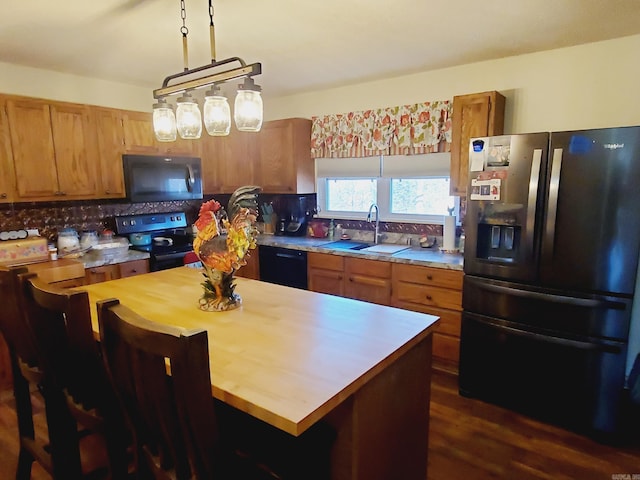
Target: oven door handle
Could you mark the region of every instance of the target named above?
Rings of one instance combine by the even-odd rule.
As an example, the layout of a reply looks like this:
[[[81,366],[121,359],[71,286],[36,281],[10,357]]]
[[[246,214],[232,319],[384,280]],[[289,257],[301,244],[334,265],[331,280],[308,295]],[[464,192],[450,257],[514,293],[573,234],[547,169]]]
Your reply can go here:
[[[153,254],[153,258],[157,261],[163,261],[182,258],[189,252],[172,252],[174,253],[158,254]]]

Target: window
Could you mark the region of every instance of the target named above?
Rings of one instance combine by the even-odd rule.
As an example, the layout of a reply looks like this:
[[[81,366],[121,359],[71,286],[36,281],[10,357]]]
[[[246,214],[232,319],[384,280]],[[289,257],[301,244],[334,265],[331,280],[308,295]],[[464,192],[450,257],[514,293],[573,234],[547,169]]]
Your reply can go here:
[[[442,224],[449,208],[454,208],[458,218],[459,198],[449,195],[449,154],[429,154],[410,157],[370,157],[363,159],[316,159],[316,176],[319,212],[320,216],[350,219],[364,219],[372,203],[378,203],[381,220]]]
[[[390,213],[404,215],[404,214],[413,215],[448,215],[448,208],[453,206],[454,200],[449,194],[449,177],[431,177],[427,178],[407,178],[391,179],[390,196]]]

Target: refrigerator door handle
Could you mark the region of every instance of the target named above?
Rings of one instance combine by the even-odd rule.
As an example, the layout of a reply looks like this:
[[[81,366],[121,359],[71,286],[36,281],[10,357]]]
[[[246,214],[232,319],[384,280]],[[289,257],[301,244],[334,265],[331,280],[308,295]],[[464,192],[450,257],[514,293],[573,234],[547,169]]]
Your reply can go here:
[[[528,195],[527,222],[526,227],[528,240],[530,245],[533,245],[534,239],[535,212],[537,205],[537,197],[539,185],[539,177],[541,165],[541,162],[543,151],[542,149],[534,149],[533,152],[530,177]]]
[[[479,289],[497,293],[506,294],[517,297],[535,300],[539,300],[588,308],[601,308],[619,310],[624,310],[627,306],[622,302],[617,302],[605,299],[591,298],[581,298],[537,292],[498,285],[490,283],[479,282],[468,279],[468,281],[473,282],[475,287]]]
[[[549,197],[548,212],[546,221],[545,236],[544,241],[548,247],[547,254],[548,261],[552,260],[554,248],[555,236],[555,226],[556,222],[558,201],[560,178],[562,164],[563,148],[556,148],[553,152],[551,167],[551,175],[549,189]]]
[[[559,337],[523,330],[486,320],[482,320],[483,323],[488,323],[493,328],[506,334],[543,342],[585,350],[595,350],[608,353],[619,354],[622,352],[622,346],[612,342],[588,342],[566,338]]]

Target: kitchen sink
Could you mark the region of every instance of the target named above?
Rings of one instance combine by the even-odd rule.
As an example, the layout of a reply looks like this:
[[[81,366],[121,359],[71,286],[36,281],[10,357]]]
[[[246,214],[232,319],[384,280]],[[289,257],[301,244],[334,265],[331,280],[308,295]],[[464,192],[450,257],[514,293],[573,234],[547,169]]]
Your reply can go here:
[[[407,245],[387,244],[375,244],[346,240],[341,240],[321,245],[323,248],[360,251],[381,254],[392,255],[408,248],[411,248]]]
[[[373,245],[366,243],[347,240],[338,240],[340,241],[331,242],[326,244],[320,245],[324,248],[336,249],[347,250],[361,250],[367,248]]]

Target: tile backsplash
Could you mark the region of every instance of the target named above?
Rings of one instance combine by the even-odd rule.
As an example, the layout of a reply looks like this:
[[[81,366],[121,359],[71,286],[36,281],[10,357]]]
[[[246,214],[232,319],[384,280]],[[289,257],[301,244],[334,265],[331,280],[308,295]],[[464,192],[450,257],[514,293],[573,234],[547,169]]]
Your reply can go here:
[[[130,203],[120,200],[109,200],[66,202],[52,202],[0,204],[0,231],[7,231],[25,229],[38,229],[41,235],[54,242],[60,229],[69,227],[78,231],[93,230],[100,232],[111,225],[110,221],[114,216],[141,213],[186,212],[188,224],[193,223],[197,217],[202,202],[214,198],[225,206],[230,197],[229,193],[211,196],[207,194],[202,201],[181,201],[138,203]],[[301,205],[311,215],[315,214],[316,202],[316,194],[297,195],[293,194],[281,195],[261,194],[258,200],[260,205],[264,203],[272,204],[276,214],[284,214]],[[380,222],[380,232],[389,235],[393,234],[442,236],[442,225],[413,223]],[[343,220],[336,218],[335,223],[341,225],[344,230],[369,232],[373,227],[364,220]],[[328,223],[330,219],[322,219]]]

